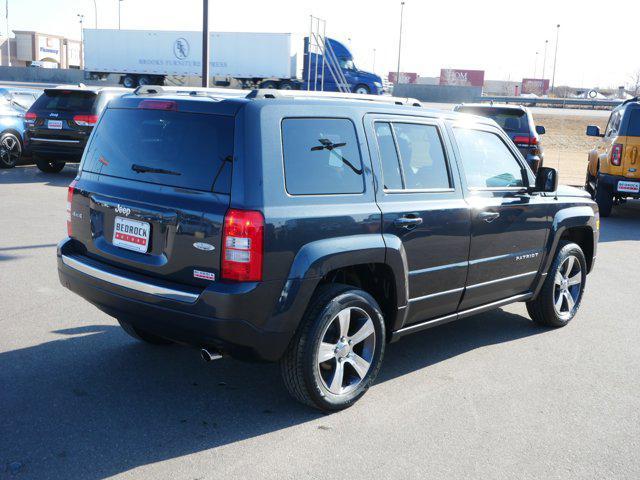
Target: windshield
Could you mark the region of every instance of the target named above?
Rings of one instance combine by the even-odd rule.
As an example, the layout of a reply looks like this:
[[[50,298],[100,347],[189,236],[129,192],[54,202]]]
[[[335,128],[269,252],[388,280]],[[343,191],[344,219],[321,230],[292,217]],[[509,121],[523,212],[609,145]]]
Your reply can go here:
[[[349,60],[344,59],[340,59],[340,61],[339,62],[342,69],[351,70],[356,70],[356,68],[353,61],[349,59]]]
[[[84,171],[145,182],[199,190],[229,193],[233,155],[233,117],[205,114],[143,109],[107,109],[96,129],[87,150],[83,166]]]
[[[526,112],[517,109],[486,107],[467,107],[461,106],[457,111],[481,116],[490,118],[496,122],[501,128],[507,132],[522,133],[529,135],[529,131],[530,131]]]

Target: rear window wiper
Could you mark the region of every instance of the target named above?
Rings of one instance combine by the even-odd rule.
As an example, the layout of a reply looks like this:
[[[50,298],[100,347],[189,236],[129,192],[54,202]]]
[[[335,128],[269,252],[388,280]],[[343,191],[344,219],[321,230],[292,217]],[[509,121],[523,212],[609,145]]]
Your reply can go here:
[[[161,174],[174,175],[178,176],[182,174],[179,172],[158,168],[135,164],[134,163],[131,167],[132,170],[137,173],[154,173]]]

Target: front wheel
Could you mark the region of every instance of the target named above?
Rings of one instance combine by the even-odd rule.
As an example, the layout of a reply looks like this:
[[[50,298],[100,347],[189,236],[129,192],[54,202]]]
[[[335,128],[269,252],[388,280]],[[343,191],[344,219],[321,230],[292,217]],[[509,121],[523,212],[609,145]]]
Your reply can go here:
[[[370,90],[368,86],[363,84],[359,84],[361,85],[357,85],[354,89],[354,93],[359,94],[369,94],[370,92]]]
[[[39,157],[36,157],[35,162],[38,169],[45,173],[58,173],[65,167],[65,162],[61,161],[51,160]]]
[[[580,246],[573,242],[563,241],[559,246],[558,250],[541,290],[535,299],[527,303],[527,310],[533,321],[542,325],[554,327],[561,327],[566,325],[574,318],[581,304],[586,281],[587,267],[585,256]]]
[[[365,292],[346,285],[332,284],[321,287],[314,297],[298,331],[281,361],[281,371],[285,385],[292,396],[301,402],[324,411],[334,411],[349,407],[364,395],[377,376],[383,358],[385,343],[385,327],[381,311],[375,299]]]

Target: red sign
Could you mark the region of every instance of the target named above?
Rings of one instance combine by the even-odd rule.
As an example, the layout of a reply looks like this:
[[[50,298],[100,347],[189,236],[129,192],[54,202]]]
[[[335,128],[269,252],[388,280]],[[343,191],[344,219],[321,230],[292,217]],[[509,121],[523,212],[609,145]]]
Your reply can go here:
[[[400,72],[400,82],[398,83],[405,84],[413,84],[417,83],[418,74],[414,72]],[[388,77],[389,82],[396,85],[396,72],[389,72]]]
[[[444,85],[469,86],[483,87],[484,81],[484,71],[480,70],[449,69],[448,69],[441,69],[439,85]]]
[[[548,93],[549,89],[549,79],[530,79],[522,79],[522,94],[527,94],[544,95]]]

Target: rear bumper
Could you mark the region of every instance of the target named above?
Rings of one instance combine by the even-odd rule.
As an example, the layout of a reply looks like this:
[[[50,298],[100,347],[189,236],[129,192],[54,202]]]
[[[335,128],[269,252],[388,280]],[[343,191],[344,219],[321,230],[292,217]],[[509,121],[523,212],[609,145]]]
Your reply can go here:
[[[39,135],[38,132],[30,132],[25,135],[26,143],[32,155],[36,155],[57,160],[63,160],[69,162],[79,162],[82,156],[86,142],[86,138],[70,139],[66,138],[62,139],[51,138],[45,135]]]
[[[178,342],[211,349],[242,359],[268,361],[276,361],[283,355],[304,312],[302,305],[280,305],[284,282],[268,282],[245,284],[215,282],[203,290],[187,286],[178,286],[112,267],[79,254],[75,248],[73,240],[65,239],[58,247],[57,257],[59,278],[62,285],[79,295],[109,315],[123,320],[141,329]]]
[[[640,198],[640,179],[627,178],[623,176],[606,174],[599,173],[598,178],[598,184],[607,186],[616,196],[630,198]],[[620,182],[624,182],[624,187],[619,185]],[[637,187],[638,191],[634,191]]]

